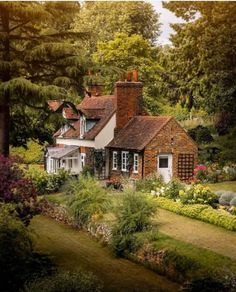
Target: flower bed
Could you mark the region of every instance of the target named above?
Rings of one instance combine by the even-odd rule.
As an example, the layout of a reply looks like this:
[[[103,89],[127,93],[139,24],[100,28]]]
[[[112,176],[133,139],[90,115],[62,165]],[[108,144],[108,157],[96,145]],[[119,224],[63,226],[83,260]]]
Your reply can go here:
[[[159,207],[163,208],[176,213],[182,215],[216,225],[232,231],[236,231],[236,216],[234,216],[230,214],[223,210],[218,210],[214,209],[210,206],[200,204],[186,205],[180,202],[174,202],[173,200],[166,198],[162,197],[158,197],[157,196],[156,201]]]

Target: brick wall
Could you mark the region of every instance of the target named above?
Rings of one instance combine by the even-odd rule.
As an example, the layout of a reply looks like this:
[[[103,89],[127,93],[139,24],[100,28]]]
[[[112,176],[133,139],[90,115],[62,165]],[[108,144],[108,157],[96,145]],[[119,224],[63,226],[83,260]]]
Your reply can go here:
[[[138,173],[134,173],[133,170],[133,164],[132,166],[128,172],[121,171],[121,152],[122,150],[112,149],[110,149],[109,154],[109,178],[113,180],[121,180],[122,178],[141,179],[142,177],[142,168],[143,152],[139,153],[138,152],[130,151],[128,152],[132,155],[135,153],[139,154],[138,161]],[[117,170],[114,170],[112,169],[113,165],[113,151],[119,152],[118,153],[118,157],[120,154],[120,158],[118,160],[118,166]],[[124,151],[128,151],[126,150],[124,150]]]
[[[173,173],[173,177],[178,177],[178,160],[179,154],[194,154],[194,168],[197,163],[197,159],[198,147],[188,135],[182,127],[173,119],[165,125],[157,135],[146,147],[144,153],[144,176],[146,176],[156,171],[157,171],[157,156],[160,154],[165,154],[172,153],[173,157],[172,165]]]
[[[115,89],[115,94],[117,98],[116,128],[115,133],[116,133],[125,126],[128,122],[133,116],[140,115],[142,112],[142,83],[140,82],[128,81],[122,82],[124,81],[118,81],[120,82],[116,82]]]

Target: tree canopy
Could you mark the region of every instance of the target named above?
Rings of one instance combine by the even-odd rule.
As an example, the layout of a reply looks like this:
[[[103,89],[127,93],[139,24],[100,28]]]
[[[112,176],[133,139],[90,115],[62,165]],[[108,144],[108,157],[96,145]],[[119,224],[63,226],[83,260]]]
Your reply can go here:
[[[90,53],[96,51],[96,45],[98,41],[109,41],[113,39],[116,33],[125,33],[129,36],[136,34],[140,35],[145,39],[153,43],[155,43],[160,32],[159,15],[155,11],[152,5],[143,1],[134,1],[130,2],[120,1],[111,1],[107,2],[99,1],[86,1],[82,7],[79,17],[75,23],[75,28],[80,31],[88,32],[92,35],[87,42],[87,47]]]
[[[25,119],[23,123],[28,121],[27,127],[31,128],[32,124],[39,129],[39,123],[35,122],[33,124],[29,112],[33,109],[41,110],[44,115],[48,112],[46,103],[48,99],[60,99],[65,100],[75,92],[81,91],[85,66],[80,48],[74,43],[76,39],[81,39],[85,34],[70,30],[71,23],[81,9],[77,2],[1,2],[0,5],[0,153],[7,154],[9,143],[9,121],[10,109],[15,122],[17,123],[17,118],[22,122],[21,116],[26,116],[30,119]],[[37,119],[42,122],[42,115],[38,115]],[[47,119],[47,115],[43,118]]]
[[[235,53],[236,45],[236,5],[232,2],[166,2],[164,6],[185,20],[185,23],[172,25],[175,31],[171,38],[173,46],[165,53],[164,62],[169,78],[166,83],[167,87],[166,93],[173,101],[183,97],[191,99],[196,106],[200,106],[206,109],[211,113],[223,112],[228,113],[229,123],[236,121],[234,115],[236,108],[236,57]]]

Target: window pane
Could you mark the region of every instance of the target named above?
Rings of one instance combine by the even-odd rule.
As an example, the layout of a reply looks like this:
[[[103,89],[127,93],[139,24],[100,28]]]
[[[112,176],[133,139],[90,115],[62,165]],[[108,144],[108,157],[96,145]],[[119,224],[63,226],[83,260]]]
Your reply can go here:
[[[168,158],[159,158],[159,168],[168,168]]]

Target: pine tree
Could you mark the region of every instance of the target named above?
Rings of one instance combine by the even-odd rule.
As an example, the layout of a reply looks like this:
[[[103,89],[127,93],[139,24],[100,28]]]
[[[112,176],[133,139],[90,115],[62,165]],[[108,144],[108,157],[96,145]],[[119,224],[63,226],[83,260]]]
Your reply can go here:
[[[80,9],[78,2],[0,2],[0,154],[9,155],[9,127],[11,118],[18,110],[19,114],[16,123],[23,125],[24,121],[19,117],[26,115],[31,109],[40,111],[46,120],[47,117],[47,99],[60,99],[65,100],[73,92],[81,91],[83,76],[86,70],[77,40],[81,39],[85,34],[70,30],[71,26]]]

